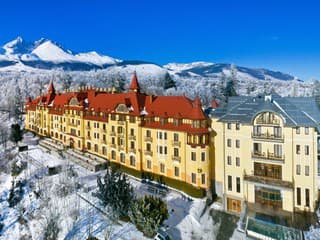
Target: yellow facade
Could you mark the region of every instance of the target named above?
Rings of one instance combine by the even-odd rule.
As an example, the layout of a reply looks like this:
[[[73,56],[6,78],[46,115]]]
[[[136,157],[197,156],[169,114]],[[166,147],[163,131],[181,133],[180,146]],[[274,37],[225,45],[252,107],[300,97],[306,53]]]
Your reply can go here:
[[[242,117],[239,110],[239,121],[232,121],[217,115],[212,117],[212,129],[214,129],[215,167],[215,186],[218,195],[222,197],[225,210],[233,212],[240,213],[245,205],[251,205],[263,212],[270,210],[276,212],[280,210],[291,213],[297,211],[314,211],[318,197],[318,158],[317,145],[318,133],[315,127],[299,126],[287,126],[286,121],[282,114],[268,110],[253,113],[253,118],[248,122],[240,121]],[[244,112],[246,108],[242,107]]]
[[[202,144],[198,143],[198,136],[193,139],[188,139],[189,132],[176,129],[157,128],[145,126],[144,122],[146,121],[145,116],[131,116],[120,101],[115,110],[103,116],[98,113],[90,113],[88,117],[86,116],[87,112],[80,108],[76,110],[80,103],[72,96],[64,107],[56,108],[42,104],[40,100],[35,107],[30,107],[33,103],[27,103],[27,111],[25,121],[25,128],[37,134],[51,138],[64,144],[65,146],[95,154],[111,161],[139,171],[150,172],[155,174],[164,176],[190,184],[197,188],[208,189],[211,184],[211,165],[209,155],[209,143]],[[190,128],[193,121],[189,119],[180,119],[181,123],[190,123]],[[174,118],[168,117],[167,122],[173,125]],[[160,117],[155,117],[154,123],[157,124],[161,121]],[[204,124],[207,124],[207,120],[202,120]],[[98,115],[99,119],[95,119]],[[205,141],[209,142],[209,138]]]

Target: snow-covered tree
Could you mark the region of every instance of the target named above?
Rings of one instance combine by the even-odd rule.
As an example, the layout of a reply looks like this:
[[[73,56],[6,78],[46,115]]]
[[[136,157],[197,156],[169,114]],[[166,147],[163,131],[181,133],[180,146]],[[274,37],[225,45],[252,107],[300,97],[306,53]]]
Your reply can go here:
[[[141,229],[146,236],[150,237],[154,236],[165,219],[167,219],[169,215],[168,213],[167,206],[160,198],[151,196],[145,196],[136,200],[135,200],[129,213],[130,219],[137,227],[139,229]]]
[[[96,192],[96,196],[101,200],[102,204],[108,208],[112,212],[115,217],[120,217],[127,216],[129,210],[132,202],[135,198],[133,188],[130,183],[126,175],[118,168],[113,167],[107,169],[105,176],[102,178],[98,177],[97,182],[98,187],[98,191]]]

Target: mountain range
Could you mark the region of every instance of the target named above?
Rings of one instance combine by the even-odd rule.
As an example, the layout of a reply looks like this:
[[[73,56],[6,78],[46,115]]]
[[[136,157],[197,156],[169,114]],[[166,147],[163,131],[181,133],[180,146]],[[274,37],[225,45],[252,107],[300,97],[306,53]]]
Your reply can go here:
[[[0,71],[34,71],[38,69],[46,70],[59,69],[70,71],[85,71],[101,69],[106,69],[112,67],[124,68],[129,66],[131,68],[157,69],[162,72],[167,72],[177,78],[218,78],[222,72],[228,74],[233,66],[232,64],[224,63],[196,62],[184,64],[176,63],[170,63],[162,66],[158,64],[145,62],[146,61],[121,60],[108,56],[102,55],[94,51],[83,53],[74,53],[51,40],[42,38],[33,42],[26,41],[20,37],[17,38],[3,45],[0,49]],[[277,71],[265,69],[251,68],[239,66],[235,66],[240,80],[275,80],[288,81],[295,80],[302,81],[291,75]]]

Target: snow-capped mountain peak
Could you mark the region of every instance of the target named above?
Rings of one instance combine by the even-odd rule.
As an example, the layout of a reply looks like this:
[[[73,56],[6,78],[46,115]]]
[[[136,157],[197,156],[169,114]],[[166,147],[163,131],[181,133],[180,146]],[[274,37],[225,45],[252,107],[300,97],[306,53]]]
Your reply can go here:
[[[37,47],[30,53],[35,55],[40,59],[44,61],[59,62],[63,62],[68,61],[66,62],[75,61],[74,56],[70,53],[64,50],[50,40],[45,40],[47,41],[42,41],[42,43],[37,46]]]
[[[23,38],[19,37],[17,37],[17,38],[5,44],[2,48],[4,49],[5,53],[5,55],[9,56],[10,55],[21,55],[26,53],[29,52],[32,47],[32,44],[28,42],[26,42]]]

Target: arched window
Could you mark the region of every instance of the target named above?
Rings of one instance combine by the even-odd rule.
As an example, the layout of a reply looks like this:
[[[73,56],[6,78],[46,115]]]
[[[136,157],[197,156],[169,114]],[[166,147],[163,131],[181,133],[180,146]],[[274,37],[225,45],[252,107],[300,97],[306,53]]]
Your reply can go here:
[[[102,148],[102,151],[103,155],[107,155],[107,149],[104,145]]]
[[[120,159],[121,163],[125,163],[125,154],[124,153],[120,153]]]
[[[112,160],[116,160],[116,153],[117,152],[113,151],[112,150],[111,155]]]
[[[130,164],[131,166],[135,166],[135,156],[130,156]]]

